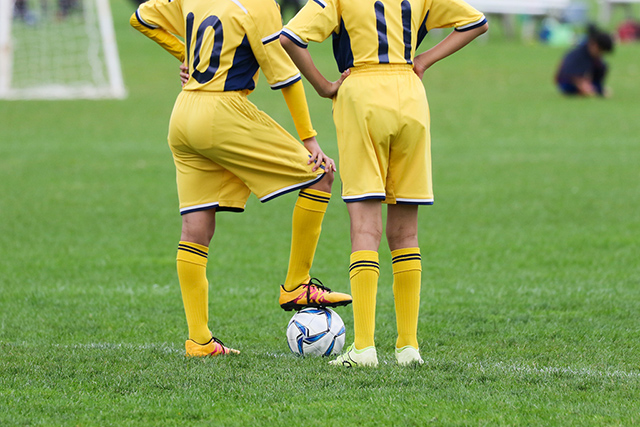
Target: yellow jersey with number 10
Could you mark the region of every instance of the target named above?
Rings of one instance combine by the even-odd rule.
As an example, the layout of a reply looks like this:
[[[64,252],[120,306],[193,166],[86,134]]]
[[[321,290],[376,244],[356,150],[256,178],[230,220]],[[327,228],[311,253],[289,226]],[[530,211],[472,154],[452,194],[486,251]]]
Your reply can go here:
[[[180,42],[175,36],[185,39],[186,59],[191,77],[183,89],[220,92],[225,91],[254,90],[260,67],[272,89],[282,89],[301,79],[299,72],[280,44],[279,39],[282,23],[279,7],[274,0],[150,0],[140,5],[134,16],[139,24],[152,31],[161,31],[165,41],[163,48],[170,44],[174,51],[179,49]]]

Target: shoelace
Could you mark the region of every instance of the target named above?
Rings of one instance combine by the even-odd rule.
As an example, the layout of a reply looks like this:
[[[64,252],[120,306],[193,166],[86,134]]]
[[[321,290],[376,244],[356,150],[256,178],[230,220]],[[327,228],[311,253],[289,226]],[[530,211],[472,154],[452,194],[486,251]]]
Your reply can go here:
[[[307,295],[307,301],[310,301],[311,296],[310,294],[310,290],[311,286],[324,290],[328,292],[333,292],[328,287],[324,286],[322,282],[319,279],[315,278],[310,278],[310,282],[306,285]]]
[[[225,346],[223,342],[217,338],[212,336],[211,342],[212,341],[222,346],[222,354],[227,354],[229,353],[229,349]]]

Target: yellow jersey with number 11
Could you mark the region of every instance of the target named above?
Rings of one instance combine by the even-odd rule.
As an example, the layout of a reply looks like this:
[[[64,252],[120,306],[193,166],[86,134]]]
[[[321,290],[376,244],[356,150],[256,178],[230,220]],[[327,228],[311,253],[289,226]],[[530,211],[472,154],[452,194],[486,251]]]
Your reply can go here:
[[[334,54],[340,72],[355,66],[379,64],[412,64],[416,49],[430,29],[454,27],[458,31],[465,31],[484,25],[486,20],[483,14],[461,0],[404,0],[400,1],[378,0],[310,0],[307,4],[283,29],[283,34],[302,47],[306,47],[309,41],[321,42],[333,35]]]

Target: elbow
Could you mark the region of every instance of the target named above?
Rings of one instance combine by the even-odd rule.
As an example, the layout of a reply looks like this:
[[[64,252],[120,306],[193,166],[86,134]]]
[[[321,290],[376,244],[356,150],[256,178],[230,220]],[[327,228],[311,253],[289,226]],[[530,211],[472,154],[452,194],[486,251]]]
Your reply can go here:
[[[489,25],[487,21],[485,24],[480,27],[479,28],[479,35],[483,34],[487,32],[489,28]]]
[[[291,48],[292,48],[293,42],[287,37],[283,34],[280,34],[279,39],[280,43],[285,50],[285,51],[290,52]]]

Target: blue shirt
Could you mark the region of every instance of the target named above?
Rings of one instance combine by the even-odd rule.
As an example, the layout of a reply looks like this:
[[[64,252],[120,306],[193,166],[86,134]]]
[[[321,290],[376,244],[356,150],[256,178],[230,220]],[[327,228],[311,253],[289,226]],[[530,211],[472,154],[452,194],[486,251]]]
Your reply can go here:
[[[602,62],[597,58],[593,58],[590,54],[588,49],[587,42],[583,42],[565,56],[562,62],[557,75],[557,83],[572,83],[574,77],[586,77],[594,75],[595,70],[602,67]]]

